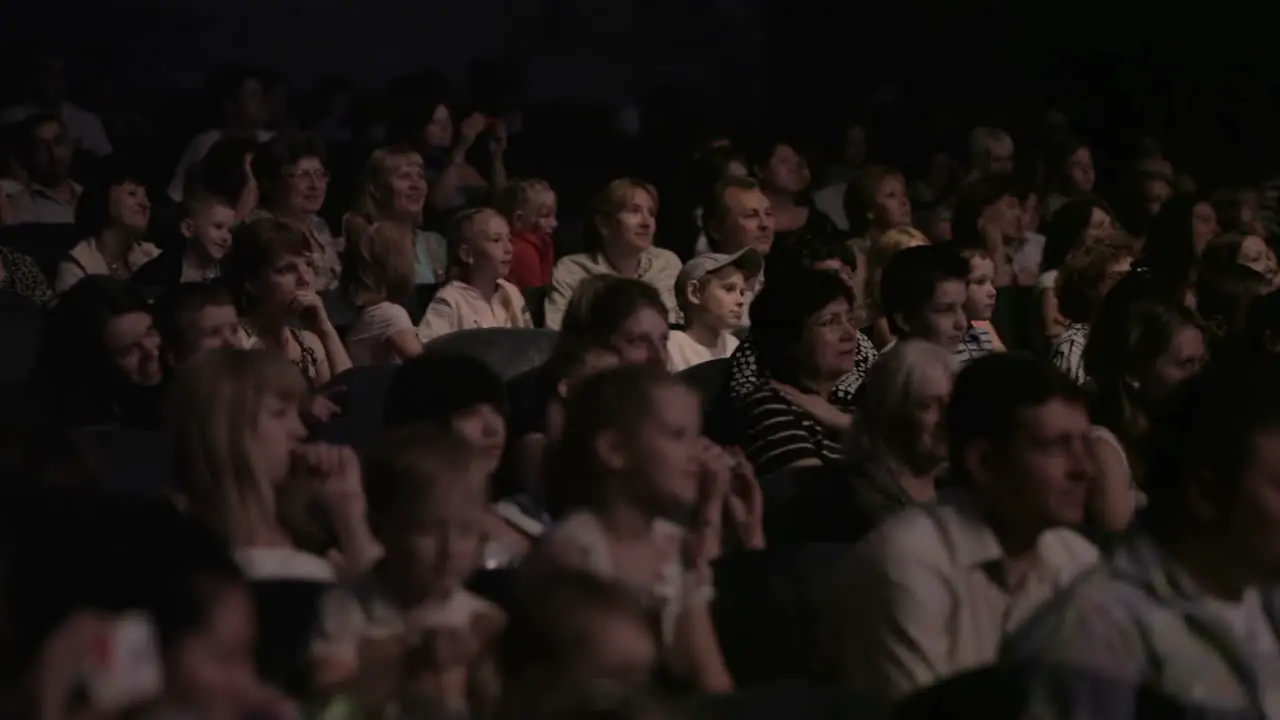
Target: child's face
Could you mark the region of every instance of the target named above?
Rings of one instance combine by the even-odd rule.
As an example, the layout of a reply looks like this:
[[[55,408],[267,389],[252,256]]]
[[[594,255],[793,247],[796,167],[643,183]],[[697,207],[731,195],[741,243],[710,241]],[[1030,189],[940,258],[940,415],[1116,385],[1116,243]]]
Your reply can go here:
[[[240,324],[237,311],[233,305],[207,305],[191,316],[185,328],[186,346],[193,356],[209,350],[240,347]]]
[[[991,259],[983,256],[978,256],[970,259],[970,270],[967,287],[967,296],[964,306],[965,314],[970,321],[985,321],[990,320],[996,302],[997,292],[994,282],[994,265]]]
[[[499,278],[505,278],[509,270],[513,252],[511,242],[510,228],[506,220],[496,213],[486,212],[474,220],[466,244],[462,247],[461,259],[468,266],[470,274],[492,274]]]
[[[219,720],[236,720],[255,710],[251,705],[261,697],[262,686],[256,674],[254,651],[256,633],[252,600],[247,589],[239,585],[219,589],[203,624],[185,637],[179,639],[167,671],[167,692],[171,703],[200,712],[201,716]]]
[[[726,267],[708,275],[690,287],[690,302],[694,317],[689,318],[690,322],[706,322],[719,331],[731,331],[741,326],[745,309],[746,285],[744,274],[737,267]]]
[[[908,331],[911,336],[939,345],[949,350],[954,350],[959,347],[968,328],[968,320],[964,308],[967,298],[967,282],[955,280],[943,280],[935,285],[933,297],[927,305],[918,309],[905,319]]]
[[[401,548],[388,548],[389,552],[400,556],[406,585],[422,600],[446,598],[459,589],[480,565],[484,533],[485,504],[482,483],[475,478],[459,478],[456,487],[442,488],[428,510],[421,515]]]
[[[520,230],[545,237],[550,237],[558,227],[557,212],[557,195],[549,189],[542,192],[533,194],[526,206],[520,209],[517,215]]]
[[[487,476],[495,472],[501,460],[506,440],[506,426],[505,419],[501,412],[492,405],[485,403],[466,409],[453,417],[451,423],[453,431],[469,444],[476,454],[482,472]]]
[[[212,202],[202,205],[190,219],[184,221],[182,229],[185,236],[196,243],[207,259],[219,261],[231,247],[232,237],[232,229],[236,221],[236,209],[222,203]]]

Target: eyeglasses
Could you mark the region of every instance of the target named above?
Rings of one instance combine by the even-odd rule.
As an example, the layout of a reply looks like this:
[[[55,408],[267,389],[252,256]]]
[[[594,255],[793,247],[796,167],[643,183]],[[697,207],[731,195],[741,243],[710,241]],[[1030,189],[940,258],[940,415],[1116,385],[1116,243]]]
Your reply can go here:
[[[308,180],[318,184],[323,184],[328,182],[330,178],[329,171],[322,169],[317,170],[302,171],[296,170],[286,172],[285,177],[291,181]]]

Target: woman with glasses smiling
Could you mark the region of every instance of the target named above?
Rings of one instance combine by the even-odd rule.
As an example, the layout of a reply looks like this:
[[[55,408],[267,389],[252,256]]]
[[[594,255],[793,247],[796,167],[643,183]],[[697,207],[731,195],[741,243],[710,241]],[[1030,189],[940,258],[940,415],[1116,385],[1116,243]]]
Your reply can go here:
[[[330,176],[325,166],[326,152],[323,142],[317,137],[309,134],[278,135],[263,145],[253,157],[252,169],[260,190],[260,207],[248,215],[246,222],[269,216],[285,221],[306,234],[310,245],[310,259],[315,271],[315,290],[324,291],[336,288],[341,275],[341,254],[345,242],[333,236],[327,223],[318,214],[325,203]]]

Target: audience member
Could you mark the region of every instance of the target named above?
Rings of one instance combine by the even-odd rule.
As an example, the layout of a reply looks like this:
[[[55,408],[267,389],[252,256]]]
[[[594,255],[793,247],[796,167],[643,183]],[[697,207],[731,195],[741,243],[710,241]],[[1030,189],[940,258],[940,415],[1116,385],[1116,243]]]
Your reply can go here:
[[[683,329],[672,331],[668,339],[669,367],[673,373],[701,363],[730,356],[739,343],[733,332],[741,327],[745,312],[747,288],[763,270],[763,258],[755,249],[748,248],[731,255],[706,254],[695,258],[685,265],[675,283],[678,304],[685,321]]]

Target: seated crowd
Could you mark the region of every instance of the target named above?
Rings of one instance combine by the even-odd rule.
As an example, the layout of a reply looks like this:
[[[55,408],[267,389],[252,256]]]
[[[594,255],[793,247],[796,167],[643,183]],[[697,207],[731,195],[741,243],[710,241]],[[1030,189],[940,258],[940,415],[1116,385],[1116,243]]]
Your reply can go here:
[[[1031,153],[995,127],[973,130],[969,175],[961,182],[866,163],[866,128],[850,124],[848,152],[816,186],[802,147],[779,137],[752,146],[721,136],[696,149],[675,227],[695,226],[688,242],[664,240],[666,189],[627,175],[606,182],[580,222],[581,244],[566,247],[557,189],[545,178],[507,176],[508,133],[505,121],[418,99],[395,112],[354,162],[335,162],[320,134],[272,122],[266,78],[246,71],[216,84],[224,117],[191,141],[162,193],[79,107],[37,100],[14,110],[0,212],[0,289],[6,296],[5,354],[31,360],[5,377],[11,408],[0,463],[6,482],[0,569],[0,715],[54,719],[280,718],[863,717],[1280,717],[1280,542],[1280,499],[1280,274],[1258,188],[1196,193],[1156,148],[1133,160],[1132,207],[1119,214],[1098,194],[1091,145],[1067,132]]]

